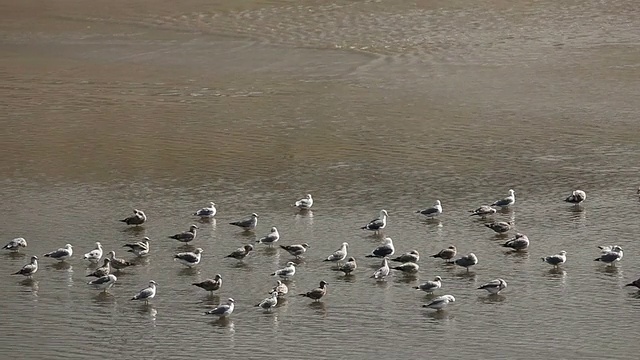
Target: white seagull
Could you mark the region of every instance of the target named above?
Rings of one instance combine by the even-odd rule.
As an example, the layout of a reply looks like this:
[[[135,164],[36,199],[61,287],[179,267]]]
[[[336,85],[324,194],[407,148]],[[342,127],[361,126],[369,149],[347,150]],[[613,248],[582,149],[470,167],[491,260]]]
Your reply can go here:
[[[234,258],[239,260],[243,260],[246,256],[248,256],[250,252],[254,250],[254,249],[253,245],[249,244],[247,244],[242,247],[238,248],[228,255],[225,257],[229,257]]]
[[[382,209],[380,212],[379,217],[373,220],[372,220],[366,225],[360,228],[363,229],[370,230],[375,232],[376,234],[386,227],[388,214],[386,210]]]
[[[354,271],[357,269],[357,265],[356,261],[354,257],[350,257],[347,261],[347,262],[341,265],[334,269],[332,270],[338,271],[342,271],[345,275],[349,275]]]
[[[100,242],[96,242],[96,248],[85,254],[84,253],[83,259],[93,263],[96,263],[102,258],[103,254],[103,250]]]
[[[579,204],[586,200],[586,194],[584,191],[580,190],[576,190],[572,192],[573,193],[566,198],[565,197],[565,202],[568,202],[574,204]]]
[[[86,276],[86,277],[90,277],[92,276],[97,278],[105,276],[110,274],[111,270],[110,259],[108,258],[104,258],[103,261],[103,265],[97,268],[91,273]]]
[[[27,246],[27,242],[24,238],[20,237],[19,238],[15,238],[8,242],[3,248],[4,249],[9,250],[15,252],[19,251],[20,248],[26,248]]]
[[[303,244],[287,245],[280,245],[281,248],[285,250],[290,254],[295,257],[298,258],[304,254],[310,246],[306,243],[301,243]]]
[[[623,256],[623,250],[620,246],[616,245],[608,252],[603,252],[600,257],[599,257],[593,260],[596,261],[600,261],[605,263],[609,265],[615,265],[615,262],[621,260]]]
[[[261,301],[259,304],[255,305],[255,307],[259,307],[266,310],[270,310],[277,305],[278,301],[278,294],[276,291],[272,291],[271,293],[270,291],[270,296]]]
[[[307,194],[306,197],[295,202],[294,206],[300,209],[301,210],[306,210],[310,209],[313,204],[313,199],[311,195],[312,194]]]
[[[287,263],[285,267],[276,271],[272,273],[271,272],[271,276],[278,276],[284,280],[285,280],[295,275],[296,270],[295,265],[295,263],[291,261]]]
[[[497,200],[490,205],[492,206],[498,206],[502,208],[505,208],[515,204],[515,193],[513,189],[509,189],[509,195],[503,199]]]
[[[245,231],[250,231],[255,229],[257,225],[257,222],[258,216],[256,213],[252,213],[249,217],[238,221],[232,222],[229,224],[234,225],[240,227]]]
[[[454,263],[459,266],[464,267],[467,269],[467,273],[469,271],[469,267],[476,265],[478,263],[478,259],[474,253],[470,253],[467,255],[462,257],[455,260]]]
[[[200,209],[194,213],[193,214],[194,216],[198,216],[202,218],[211,218],[215,216],[217,212],[217,210],[215,206],[216,205],[214,202],[210,202],[210,206],[206,207]]]
[[[451,302],[455,302],[455,300],[454,296],[450,295],[443,295],[432,300],[430,303],[423,305],[423,307],[429,308],[436,309],[439,311],[443,309]]]
[[[411,262],[401,263],[400,265],[391,267],[391,269],[402,271],[404,273],[410,274],[417,273],[419,270],[419,265],[415,263]]]
[[[433,218],[440,215],[443,211],[442,207],[441,202],[440,200],[436,200],[436,201],[432,207],[429,207],[422,210],[417,210],[416,213],[421,213],[419,214],[423,215],[428,218]]]
[[[89,281],[87,284],[95,288],[95,289],[102,290],[105,292],[114,285],[117,280],[116,276],[112,274],[108,274],[108,275],[100,277],[96,279]]]
[[[567,252],[563,250],[561,252],[555,255],[548,256],[546,257],[542,257],[542,260],[547,263],[552,265],[557,268],[560,265],[566,262],[567,258],[566,257]]]
[[[134,264],[124,259],[116,257],[116,255],[115,251],[110,251],[108,254],[110,260],[110,264],[114,269],[118,270],[123,269],[130,266],[133,266]]]
[[[148,237],[144,237],[143,241],[138,242],[134,243],[125,244],[123,247],[127,247],[129,248],[128,252],[133,252],[136,256],[141,257],[148,255],[150,248],[150,242],[149,244],[150,238]]]
[[[149,300],[155,297],[157,284],[154,280],[151,280],[148,287],[143,289],[140,291],[129,300],[132,300],[145,301],[146,304],[148,304]]]
[[[371,252],[371,254],[365,256],[368,257],[385,257],[393,255],[395,253],[395,249],[391,238],[388,237],[383,240],[384,241],[383,245],[378,246],[378,247]]]
[[[63,261],[70,258],[73,254],[72,245],[68,244],[66,244],[64,248],[60,248],[54,251],[44,254],[44,257],[50,257],[57,260],[62,261]]]
[[[454,258],[457,254],[457,249],[454,245],[450,245],[449,247],[438,252],[437,254],[431,255],[431,257],[436,258],[440,258],[448,262],[450,260]]]
[[[134,225],[136,226],[141,225],[146,222],[147,218],[144,212],[140,210],[136,209],[133,210],[134,213],[135,214],[119,221],[126,223],[128,225]]]
[[[15,275],[21,275],[25,276],[30,277],[37,272],[38,268],[38,260],[37,256],[32,256],[29,263],[25,265],[18,271],[12,274]]]
[[[289,291],[287,285],[282,282],[281,280],[277,280],[277,283],[275,287],[273,287],[272,292],[274,292],[278,294],[278,297],[282,297],[286,295],[288,292]]]
[[[507,222],[501,221],[495,221],[493,222],[483,224],[487,227],[491,229],[495,232],[499,234],[503,234],[507,232],[512,228],[513,224],[511,221]]]
[[[220,274],[216,274],[213,279],[207,279],[201,282],[196,283],[192,283],[192,285],[196,286],[210,292],[212,295],[213,291],[219,290],[222,285],[222,277]]]
[[[478,287],[478,289],[482,289],[487,291],[491,294],[498,294],[507,287],[507,285],[506,281],[500,278],[493,280]]]
[[[436,276],[433,281],[427,281],[415,287],[414,288],[414,289],[418,289],[426,292],[431,293],[435,290],[440,289],[442,285],[441,278],[440,276]]]
[[[257,240],[256,242],[259,243],[268,245],[270,247],[279,240],[280,236],[278,231],[276,227],[272,227],[269,234]]]
[[[329,261],[338,263],[345,259],[347,256],[347,250],[349,246],[348,242],[343,242],[340,248],[326,258],[324,261]]]
[[[197,227],[195,224],[191,224],[189,230],[170,236],[169,237],[169,238],[177,240],[184,243],[188,243],[192,241],[196,238],[198,226]]]
[[[371,277],[371,278],[375,278],[377,280],[383,280],[390,274],[390,270],[386,256],[383,260],[382,265],[379,269],[375,271]]]
[[[203,252],[203,248],[198,248],[191,252],[184,252],[174,255],[174,260],[175,260],[190,268],[199,264],[201,259],[201,255]]]
[[[412,262],[417,263],[419,260],[419,254],[417,250],[410,250],[410,251],[392,259],[390,260],[392,261],[403,262],[401,263]]]
[[[496,209],[490,206],[486,205],[483,205],[478,208],[469,212],[471,212],[470,216],[479,216],[483,218],[494,214],[498,211]]]
[[[519,251],[526,250],[529,246],[529,240],[527,236],[523,234],[519,233],[517,233],[514,238],[511,239],[505,242],[502,246],[514,249],[515,251]]]
[[[219,317],[220,318],[226,317],[232,314],[234,310],[235,304],[235,300],[232,298],[228,298],[227,303],[225,304],[220,305],[217,307],[204,313],[206,315],[214,315]]]

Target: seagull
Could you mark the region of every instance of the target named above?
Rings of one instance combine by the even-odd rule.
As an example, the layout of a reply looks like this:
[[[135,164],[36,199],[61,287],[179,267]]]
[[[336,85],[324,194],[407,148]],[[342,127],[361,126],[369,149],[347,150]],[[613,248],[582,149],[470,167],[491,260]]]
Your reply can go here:
[[[483,205],[478,208],[469,212],[471,212],[470,216],[479,216],[483,218],[495,214],[497,210],[494,208],[490,206],[486,205]]]
[[[68,244],[66,244],[64,248],[60,248],[54,251],[44,254],[44,257],[50,257],[57,260],[62,261],[63,261],[70,258],[71,257],[73,253],[72,249],[72,245]]]
[[[545,257],[542,257],[542,260],[547,263],[552,265],[557,268],[560,265],[566,262],[567,258],[566,257],[566,251],[563,250],[558,254]]]
[[[358,268],[357,267],[356,261],[354,257],[350,257],[347,261],[347,262],[332,270],[340,271],[344,272],[345,275],[349,275]]]
[[[146,305],[147,303],[148,305],[149,300],[154,298],[156,294],[156,290],[157,284],[154,280],[151,280],[148,287],[143,289],[133,296],[130,300],[140,300],[140,301],[144,300]]]
[[[103,259],[103,265],[100,267],[96,268],[93,272],[86,276],[87,277],[91,277],[91,276],[99,278],[110,274],[111,270],[110,265],[110,261],[112,261],[108,258],[104,258],[106,259]]]
[[[201,259],[201,255],[203,252],[203,248],[198,248],[191,252],[184,252],[174,255],[174,260],[178,261],[184,265],[190,268],[199,264]]]
[[[295,202],[294,206],[300,209],[301,210],[306,210],[310,209],[313,204],[313,200],[311,194],[307,194],[306,197]]]
[[[83,259],[89,261],[93,263],[97,263],[102,257],[103,253],[103,250],[100,242],[96,242],[96,248],[93,250],[85,254],[84,255]]]
[[[326,258],[324,261],[329,261],[338,263],[345,259],[347,256],[347,249],[350,245],[346,242],[343,242],[340,248]]]
[[[32,256],[29,263],[25,265],[18,271],[12,274],[15,275],[21,275],[25,276],[30,277],[37,272],[38,268],[38,260],[37,256]]]
[[[478,289],[482,289],[487,291],[491,294],[498,294],[507,287],[507,285],[506,281],[500,278],[493,280],[478,287]]]
[[[192,285],[196,286],[212,293],[213,293],[213,291],[219,290],[222,285],[222,278],[220,274],[216,274],[213,279],[207,279],[201,282],[197,283],[192,283]]]
[[[127,247],[129,248],[128,252],[133,252],[136,256],[141,257],[148,255],[150,249],[150,245],[149,244],[150,238],[148,237],[144,237],[144,241],[134,243],[130,243],[123,245],[123,247]]]
[[[455,300],[454,296],[450,295],[444,295],[434,299],[429,303],[422,306],[423,307],[429,308],[436,309],[439,311],[446,307],[450,302],[455,302]]]
[[[134,215],[133,215],[119,221],[126,223],[128,225],[134,225],[136,226],[141,225],[146,222],[147,218],[143,211],[137,210],[139,209],[133,209]]]
[[[278,293],[274,291],[270,292],[270,296],[261,301],[259,304],[255,305],[255,307],[259,307],[266,310],[270,310],[277,305],[278,301]]]
[[[192,224],[189,229],[189,230],[170,236],[169,237],[169,238],[177,240],[184,243],[188,243],[192,241],[196,238],[198,226],[194,224]]]
[[[295,264],[294,262],[289,261],[284,268],[278,270],[272,273],[271,272],[271,276],[278,276],[284,280],[288,279],[294,275],[296,271]]]
[[[20,237],[11,240],[2,248],[5,249],[16,252],[21,248],[26,248],[27,246],[27,242],[24,238]]]
[[[106,275],[90,281],[87,284],[97,289],[102,290],[105,292],[114,285],[117,280],[116,276],[112,274],[107,274],[109,275]]]
[[[274,292],[278,294],[278,297],[282,297],[287,294],[289,290],[288,289],[287,285],[282,282],[283,281],[277,280],[277,283],[275,287],[273,287],[272,292]]]
[[[404,263],[408,262],[412,262],[417,263],[419,260],[419,254],[417,250],[410,250],[410,251],[392,259],[390,260]]]
[[[206,315],[214,315],[219,317],[220,318],[226,317],[232,314],[234,310],[235,304],[235,300],[232,298],[228,298],[227,303],[225,304],[220,305],[217,307],[204,313]]]
[[[391,238],[388,237],[384,239],[384,244],[380,246],[373,250],[371,254],[365,256],[368,257],[385,257],[393,255],[395,251],[393,244],[393,242]]]
[[[417,273],[419,269],[419,265],[415,263],[411,262],[407,262],[390,268],[392,269],[401,271],[405,273]]]
[[[621,247],[617,245],[610,249],[612,250],[607,252],[603,252],[600,257],[599,257],[593,260],[596,261],[600,261],[608,264],[609,265],[614,265],[616,261],[620,261],[622,259],[623,255],[623,251]]]
[[[255,229],[257,225],[257,222],[258,216],[256,213],[252,213],[249,217],[235,222],[232,222],[229,224],[234,225],[242,228],[246,231],[250,231]]]
[[[509,189],[509,195],[503,199],[497,200],[490,205],[493,206],[498,206],[502,208],[505,208],[510,206],[514,204],[515,202],[515,193],[513,189]]]
[[[126,259],[118,258],[117,259],[115,251],[111,251],[108,253],[110,261],[110,265],[115,269],[118,270],[123,269],[130,266],[133,266],[134,264],[125,260]]]
[[[388,265],[388,261],[386,257],[383,260],[382,265],[379,269],[375,271],[371,277],[371,278],[375,278],[377,280],[384,280],[390,273],[390,269]]]
[[[513,224],[510,220],[510,222],[499,221],[495,221],[491,223],[485,223],[484,225],[497,233],[502,234],[507,232],[512,228]]]
[[[459,266],[464,267],[467,269],[467,273],[469,271],[469,267],[476,265],[478,263],[478,259],[474,253],[470,253],[467,255],[462,257],[455,260],[454,263]]]
[[[431,256],[431,257],[436,258],[440,258],[446,261],[453,259],[456,255],[457,254],[457,250],[455,246],[451,245],[447,248],[442,250],[436,254],[432,255]]]
[[[383,229],[386,227],[388,214],[386,210],[382,209],[380,213],[379,217],[371,221],[366,225],[360,228],[373,231],[377,234]]]
[[[198,216],[202,218],[211,218],[215,216],[217,212],[217,210],[215,206],[216,205],[214,202],[210,202],[210,206],[209,207],[205,207],[200,209],[194,213],[193,212],[193,216]]]
[[[432,207],[429,207],[422,210],[417,210],[416,213],[420,213],[420,214],[425,216],[428,218],[433,218],[439,216],[443,211],[440,200],[436,200],[436,201]]]
[[[502,246],[514,249],[516,251],[526,250],[529,246],[529,240],[527,236],[523,234],[519,233],[517,233],[514,238],[511,239],[505,242]]]
[[[319,287],[312,290],[306,293],[300,294],[298,295],[310,298],[317,302],[317,301],[321,301],[319,300],[326,295],[327,291],[327,287],[328,283],[323,280],[319,282]]]
[[[281,248],[285,250],[290,254],[295,257],[298,258],[304,254],[310,246],[306,243],[301,243],[303,244],[289,245],[280,245]]]
[[[274,243],[278,241],[280,237],[279,233],[276,227],[272,227],[269,234],[257,240],[256,242],[259,243],[269,245],[267,246],[272,247]]]
[[[252,244],[247,244],[242,247],[238,248],[228,255],[225,257],[229,257],[234,258],[240,260],[244,259],[254,248]]]
[[[584,191],[580,190],[576,190],[572,192],[573,193],[566,198],[565,197],[565,202],[568,202],[574,204],[579,204],[586,200],[586,194]]]
[[[431,293],[435,290],[440,289],[442,285],[441,278],[440,276],[436,276],[433,281],[427,281],[415,287],[414,288],[414,289],[418,289],[426,292]]]
[[[640,289],[640,279],[638,279],[634,281],[625,285],[626,286],[634,286]]]

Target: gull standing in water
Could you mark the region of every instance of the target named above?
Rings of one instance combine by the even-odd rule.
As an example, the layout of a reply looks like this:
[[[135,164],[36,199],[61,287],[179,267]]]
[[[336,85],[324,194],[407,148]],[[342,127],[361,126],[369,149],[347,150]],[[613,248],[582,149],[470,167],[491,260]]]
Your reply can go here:
[[[144,212],[137,209],[133,209],[134,215],[133,215],[119,221],[126,223],[128,225],[133,225],[137,226],[141,225],[146,222],[147,218]]]
[[[106,275],[90,281],[86,284],[90,285],[96,289],[101,290],[105,292],[114,285],[117,280],[116,276],[112,274],[107,274],[109,275]]]
[[[278,294],[278,297],[282,297],[286,295],[288,292],[289,291],[287,285],[282,282],[281,280],[277,280],[277,283],[275,287],[273,287],[272,292],[274,292]]]
[[[375,271],[371,277],[371,278],[375,278],[377,280],[383,280],[390,274],[390,270],[386,256],[383,260],[382,265],[379,269]]]
[[[415,263],[411,262],[407,262],[401,264],[397,266],[391,267],[391,269],[398,270],[408,274],[417,273],[419,269],[419,265]]]
[[[199,264],[201,259],[201,255],[203,252],[203,248],[198,248],[191,252],[184,252],[174,255],[174,259],[177,261],[190,268]]]
[[[311,195],[312,194],[307,194],[306,197],[295,202],[294,206],[301,210],[306,210],[310,209],[313,204],[313,199]]]
[[[249,217],[241,220],[229,223],[229,224],[234,225],[240,227],[245,231],[251,231],[255,229],[257,225],[257,222],[258,216],[256,213],[252,213]]]
[[[404,263],[409,262],[417,263],[419,260],[419,254],[417,250],[410,250],[410,251],[392,259],[391,260],[393,261],[400,262]]]
[[[507,232],[512,228],[513,224],[512,222],[496,221],[495,221],[491,223],[485,223],[484,225],[489,228],[493,230],[495,232],[499,234],[503,234]]]
[[[306,243],[301,243],[303,244],[289,245],[280,245],[280,247],[288,252],[288,253],[297,258],[300,258],[307,250],[310,246]]]
[[[500,278],[491,281],[480,286],[478,289],[482,289],[487,291],[491,294],[498,294],[507,287],[507,285],[506,281]]]
[[[124,259],[116,257],[116,255],[115,251],[110,251],[108,254],[110,260],[110,264],[114,269],[119,270],[123,269],[130,266],[133,266],[134,264]]]
[[[141,257],[148,255],[150,248],[150,243],[149,245],[150,238],[148,237],[144,237],[143,241],[138,242],[134,243],[125,244],[123,247],[127,247],[129,248],[128,252],[133,252],[136,256]]]
[[[103,265],[100,267],[96,268],[93,272],[88,275],[87,276],[87,277],[91,277],[91,276],[99,278],[110,274],[111,270],[110,261],[112,261],[108,258],[104,258],[106,259],[103,259]]]
[[[430,303],[423,305],[423,307],[429,308],[436,309],[439,311],[443,309],[451,302],[455,302],[455,300],[454,296],[450,295],[443,295],[432,300]]]
[[[228,298],[227,303],[225,304],[220,305],[217,307],[204,313],[206,315],[214,315],[220,317],[218,318],[223,318],[228,316],[232,314],[234,310],[235,304],[235,300],[232,298]]]
[[[483,205],[478,208],[469,212],[471,212],[470,216],[479,216],[482,218],[495,214],[497,212],[496,209],[490,206],[486,205]]]
[[[278,270],[270,274],[272,276],[278,276],[284,280],[286,280],[291,277],[295,275],[296,270],[294,262],[289,261],[284,268]]]
[[[217,211],[216,207],[214,206],[217,205],[213,202],[210,202],[210,203],[209,207],[205,207],[200,209],[194,213],[193,214],[194,216],[198,216],[202,218],[212,218],[216,215]]]
[[[509,195],[503,199],[497,200],[490,205],[493,206],[498,206],[502,208],[506,208],[514,204],[515,204],[515,193],[513,189],[509,189]]]
[[[519,251],[526,250],[529,246],[529,240],[527,236],[523,234],[519,233],[517,233],[514,238],[511,239],[507,241],[503,244],[503,247],[506,247],[514,249],[515,251]]]
[[[586,194],[584,191],[580,190],[576,190],[572,192],[573,193],[566,198],[565,197],[565,202],[571,203],[574,204],[579,204],[586,200]]]
[[[257,240],[256,242],[259,243],[268,245],[270,247],[279,240],[280,236],[278,231],[276,227],[272,227],[269,234]]]
[[[83,259],[93,263],[96,263],[102,258],[103,254],[103,250],[100,242],[96,242],[96,248],[85,254],[84,255]]]
[[[448,262],[452,259],[457,255],[457,250],[455,246],[451,245],[447,248],[442,250],[436,254],[432,255],[431,256],[431,257],[436,258],[440,258]]]
[[[316,302],[320,301],[320,299],[326,295],[327,291],[327,287],[328,283],[323,280],[319,282],[319,287],[305,293],[299,294],[301,296],[307,297],[312,299]]]
[[[156,290],[157,284],[154,280],[149,281],[149,286],[145,288],[140,291],[129,300],[145,301],[145,304],[148,304],[149,300],[154,298],[156,294]]]
[[[429,207],[422,210],[417,210],[416,213],[421,213],[419,214],[423,215],[428,218],[433,218],[440,215],[443,211],[440,200],[436,200],[436,201],[432,207]]]
[[[60,248],[54,251],[44,254],[44,257],[50,257],[59,261],[63,261],[70,258],[73,254],[72,245],[68,244],[66,244],[64,248]]]
[[[192,283],[192,285],[196,286],[210,292],[212,295],[214,291],[219,290],[222,285],[222,278],[220,274],[216,274],[213,279],[207,279],[201,282],[196,283]]]
[[[357,267],[356,261],[354,257],[350,257],[347,262],[341,265],[334,269],[332,270],[338,271],[342,271],[345,275],[349,275],[358,268]]]
[[[270,291],[270,296],[261,301],[259,304],[255,305],[255,307],[259,307],[265,310],[269,311],[278,304],[278,293],[274,291],[272,291],[271,293]]]
[[[395,253],[395,249],[391,238],[388,237],[384,239],[384,243],[373,250],[371,254],[365,256],[368,257],[385,257],[393,255]]]
[[[177,240],[184,243],[188,243],[192,241],[196,238],[198,226],[194,224],[192,224],[189,229],[189,230],[170,236],[169,237],[169,238]]]
[[[379,234],[383,228],[384,229],[386,227],[388,214],[386,210],[382,209],[380,212],[379,217],[370,221],[367,225],[366,225],[360,228],[363,229],[374,231],[375,234]]]
[[[605,263],[609,265],[615,265],[615,262],[621,260],[623,256],[623,251],[621,247],[617,245],[607,252],[603,252],[600,257],[599,257],[593,260],[596,261],[600,261]]]
[[[441,288],[442,284],[441,280],[442,280],[440,276],[436,276],[433,281],[427,281],[415,287],[414,288],[414,289],[418,289],[429,293],[433,293],[433,291]]]
[[[226,257],[234,258],[239,260],[243,260],[246,256],[248,256],[250,252],[254,250],[254,249],[253,245],[249,244],[247,244],[242,247],[238,248],[228,255]]]
[[[19,238],[15,238],[8,242],[3,248],[4,249],[9,250],[15,252],[19,251],[20,248],[26,248],[27,246],[27,242],[24,238],[20,237]]]
[[[567,258],[566,257],[566,251],[562,250],[561,252],[555,255],[548,256],[546,257],[542,257],[542,260],[547,263],[552,265],[556,268],[560,265],[566,262]]]
[[[347,257],[347,249],[350,245],[346,242],[343,242],[340,248],[326,258],[324,261],[329,261],[338,263],[338,264]]]
[[[476,265],[478,263],[478,259],[474,253],[470,253],[467,255],[462,257],[455,260],[454,262],[455,264],[466,268],[467,272],[469,272],[469,267]]]
[[[29,263],[25,265],[18,271],[12,274],[15,275],[22,275],[30,278],[31,276],[37,272],[38,268],[38,260],[37,256],[32,256]]]

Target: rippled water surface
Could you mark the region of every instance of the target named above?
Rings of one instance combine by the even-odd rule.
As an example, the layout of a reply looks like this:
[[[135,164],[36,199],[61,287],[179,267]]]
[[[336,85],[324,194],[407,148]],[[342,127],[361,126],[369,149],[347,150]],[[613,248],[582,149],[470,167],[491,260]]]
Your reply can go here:
[[[640,276],[638,235],[640,148],[640,10],[635,1],[223,1],[98,1],[12,1],[0,4],[0,182],[1,242],[24,236],[30,245],[18,254],[1,253],[2,314],[0,351],[22,358],[83,358],[106,352],[136,358],[229,358],[249,357],[369,359],[373,357],[515,359],[636,358],[640,293],[624,285]],[[243,263],[224,256],[266,234],[273,225],[281,231],[281,245],[308,242],[311,246],[290,284],[290,295],[269,314],[255,308],[276,282],[269,274],[292,259],[286,251],[259,246]],[[93,267],[80,258],[98,242],[130,260],[122,244],[151,237],[152,255],[119,274],[116,285],[104,295],[84,284]],[[419,274],[411,277],[396,273],[382,283],[369,278],[381,261],[364,258],[381,240],[360,229],[384,207],[390,215],[385,234],[393,238],[398,254],[416,248],[421,254]],[[512,210],[496,214],[531,239],[530,251],[513,255],[500,246],[504,241],[466,211],[504,196],[513,187],[518,201]],[[442,313],[420,308],[433,297],[411,288],[438,275],[444,280],[436,295],[453,294],[457,301]],[[352,277],[343,277],[323,260],[346,240],[360,267]],[[462,253],[474,252],[481,261],[468,272],[427,256],[452,244]],[[602,244],[620,244],[626,252],[616,268],[593,261]],[[236,299],[237,311],[225,322],[201,314],[229,297]],[[172,261],[173,253],[203,247],[203,262],[192,270]],[[128,300],[152,278],[159,283],[158,295],[148,306]],[[436,221],[423,221],[413,213],[438,199],[442,201],[445,213]],[[257,233],[244,234],[228,223],[255,212],[260,215]],[[74,244],[74,257],[62,265],[40,255],[69,243]],[[190,284],[221,273],[224,287],[212,296]],[[132,208],[144,209],[150,220],[137,230],[116,221],[129,215]],[[329,283],[329,295],[317,304],[296,294],[314,289],[321,279]],[[476,287],[500,276],[510,284],[500,296],[490,296]],[[215,220],[204,223],[189,215],[212,200],[219,205]],[[167,238],[188,228],[192,222],[201,228],[191,247]],[[32,280],[12,275],[36,253],[41,267]],[[296,213],[290,204],[308,192],[316,199],[312,213]],[[567,250],[568,262],[556,272],[539,258]],[[589,194],[584,206],[574,207],[561,201],[576,187]]]

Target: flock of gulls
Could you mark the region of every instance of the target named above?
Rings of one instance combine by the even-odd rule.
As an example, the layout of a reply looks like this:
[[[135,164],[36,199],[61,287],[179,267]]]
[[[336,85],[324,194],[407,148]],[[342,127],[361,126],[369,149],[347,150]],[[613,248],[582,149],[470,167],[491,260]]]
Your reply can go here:
[[[371,231],[382,239],[382,243],[364,257],[382,259],[381,266],[370,275],[375,281],[384,281],[394,270],[410,274],[418,273],[420,254],[414,249],[396,257],[393,240],[382,233],[388,223],[388,211],[381,209],[378,216],[360,228]],[[87,286],[106,292],[117,282],[117,272],[134,264],[116,256],[115,250],[108,252],[105,256],[100,242],[96,242],[94,249],[83,255],[83,260],[100,265],[87,277],[95,277],[87,282]],[[509,190],[507,196],[488,205],[483,205],[470,212],[470,216],[476,216],[482,218],[486,227],[499,234],[505,234],[513,228],[512,222],[494,221],[489,218],[497,212],[496,208],[507,209],[516,203],[515,190]],[[255,307],[269,311],[278,305],[279,300],[288,295],[287,283],[296,273],[296,261],[288,261],[284,267],[270,274],[278,279],[266,298],[256,303]],[[330,263],[333,270],[342,272],[346,277],[359,270],[355,257],[348,255],[349,243],[343,242],[337,250],[327,256],[324,261]],[[451,245],[430,256],[461,267],[467,271],[480,261],[474,253],[459,255],[455,246]],[[601,245],[599,256],[594,259],[612,267],[623,258],[623,249],[618,245]],[[197,248],[192,251],[181,252],[174,255],[174,260],[190,268],[200,264],[203,248]],[[158,284],[150,279],[148,286],[131,295],[130,300],[148,303],[156,296]],[[502,246],[517,252],[526,251],[531,243],[525,234],[516,233],[514,237],[507,240]],[[146,236],[142,241],[125,244],[127,251],[138,257],[146,257],[150,251],[151,240]],[[204,313],[225,319],[235,311],[235,300],[229,297],[226,302]],[[62,263],[73,256],[73,245],[68,244],[42,256]],[[329,283],[321,279],[318,287],[299,295],[317,302],[327,295]],[[450,293],[434,298],[423,307],[441,311],[456,300]],[[222,275],[216,274],[213,278],[192,284],[211,293],[220,289],[223,283]],[[477,290],[485,290],[493,296],[507,288],[507,282],[499,277],[482,285]],[[246,232],[255,232],[258,222],[258,215],[253,213],[246,218],[229,224],[240,228]],[[432,280],[424,282],[413,288],[432,294],[443,287],[442,276],[437,276]],[[148,220],[143,210],[133,209],[133,215],[119,220],[129,226],[141,226]],[[32,278],[38,271],[38,256],[32,255],[29,263],[13,274]],[[183,243],[190,243],[196,239],[198,226],[192,224],[188,230],[168,237]],[[310,247],[308,243],[290,245],[278,245],[296,259],[300,259]],[[562,266],[567,260],[567,252],[562,250],[555,254],[542,257],[542,261],[556,268]],[[429,219],[438,217],[444,211],[439,199],[432,206],[415,212]],[[277,227],[272,227],[267,235],[259,238],[256,242],[273,248],[280,238]],[[217,214],[216,203],[212,202],[191,215],[205,219],[212,218]],[[246,244],[226,256],[243,261],[254,249],[254,245]],[[566,198],[566,202],[580,206],[586,199],[586,192],[576,189]],[[5,245],[3,249],[16,252],[27,247],[27,241],[23,238],[15,238]],[[313,197],[309,194],[292,204],[302,212],[309,211],[313,204]],[[640,278],[626,285],[640,288]]]

